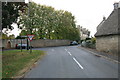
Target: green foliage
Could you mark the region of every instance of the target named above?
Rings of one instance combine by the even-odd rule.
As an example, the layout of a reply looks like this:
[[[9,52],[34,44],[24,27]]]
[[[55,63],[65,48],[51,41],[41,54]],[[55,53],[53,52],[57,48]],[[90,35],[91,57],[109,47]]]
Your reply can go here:
[[[2,2],[2,30],[4,28],[11,29],[12,31],[13,27],[11,26],[13,23],[17,23],[17,22],[19,15],[19,11],[24,12],[24,8],[26,7],[25,3],[21,2],[9,2],[5,3],[7,2]]]
[[[2,39],[15,39],[15,36],[13,34],[8,36],[7,34],[2,33]]]
[[[26,35],[27,35],[28,32],[26,30],[22,30],[20,34],[21,36]]]
[[[92,38],[91,39],[92,43],[95,44],[96,42],[96,38],[94,37]]]
[[[9,39],[15,39],[15,37],[12,33],[12,35],[9,35]]]
[[[22,37],[18,36],[14,39],[22,39],[20,38]]]
[[[8,36],[7,35],[2,33],[2,39],[8,39]]]
[[[27,39],[24,37],[18,36],[14,39]]]
[[[81,45],[81,46],[91,48],[95,49],[96,47],[96,38],[92,37],[93,38],[85,38],[87,39],[83,41]]]
[[[45,39],[43,38],[50,39],[63,39],[78,40],[80,39],[79,36],[80,33],[79,32],[77,28],[76,29],[75,18],[70,12],[61,10],[58,11],[53,8],[49,6],[41,5],[39,5],[35,3],[30,3],[29,5],[29,9],[27,8],[25,9],[25,13],[20,13],[20,15],[21,15],[19,19],[20,19],[19,23],[22,24],[20,27],[21,28],[24,30],[20,33],[22,34],[20,35],[33,34],[35,35],[35,39]]]

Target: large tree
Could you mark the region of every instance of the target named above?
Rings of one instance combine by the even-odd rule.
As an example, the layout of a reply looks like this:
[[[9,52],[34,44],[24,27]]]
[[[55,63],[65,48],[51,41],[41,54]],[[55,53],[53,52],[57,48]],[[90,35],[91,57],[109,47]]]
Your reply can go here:
[[[20,19],[19,23],[21,24],[22,30],[26,31],[28,35],[29,34],[34,34],[36,37],[37,35],[36,39],[40,38],[41,39],[47,38],[48,39],[63,39],[78,40],[79,38],[79,32],[76,27],[75,21],[75,17],[71,13],[67,11],[61,10],[58,11],[53,8],[49,6],[41,5],[39,5],[35,3],[29,3],[29,8],[26,8],[25,10],[26,12],[24,13],[20,13],[21,16],[18,18]]]
[[[13,23],[17,23],[19,15],[19,11],[25,12],[24,11],[25,6],[26,8],[26,4],[23,2],[2,2],[2,29],[7,28],[7,29],[11,29],[12,31],[13,27],[11,26]]]

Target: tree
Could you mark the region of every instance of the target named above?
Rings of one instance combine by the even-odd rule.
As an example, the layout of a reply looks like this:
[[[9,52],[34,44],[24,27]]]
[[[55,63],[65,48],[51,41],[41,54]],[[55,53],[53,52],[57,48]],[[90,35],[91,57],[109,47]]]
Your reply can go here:
[[[39,5],[35,3],[34,4],[33,2],[29,4],[29,8],[27,8],[25,9],[25,13],[20,13],[20,15],[19,19],[20,19],[19,23],[21,24],[22,30],[25,30],[25,32],[23,31],[24,33],[27,32],[27,34],[34,34],[36,37],[36,39],[45,39],[43,38],[50,39],[61,39],[78,40],[79,38],[79,32],[77,28],[76,29],[75,18],[70,12],[61,10],[58,11],[53,8],[49,6]],[[28,14],[29,11],[29,16]]]
[[[3,33],[2,34],[2,39],[9,39],[7,35]]]
[[[15,39],[15,35],[13,34],[11,35],[9,35],[9,39]]]
[[[25,6],[26,8],[26,4],[23,2],[9,2],[5,3],[7,2],[2,2],[2,29],[7,28],[7,29],[11,29],[12,31],[13,27],[11,26],[13,23],[17,23],[19,15],[19,11],[25,12],[24,11]]]
[[[92,44],[95,44],[96,42],[96,38],[94,37],[91,38]]]
[[[8,36],[7,34],[2,33],[2,39],[15,39],[15,36],[13,34]]]
[[[26,30],[22,30],[20,34],[20,36],[28,35],[27,34],[28,32]]]

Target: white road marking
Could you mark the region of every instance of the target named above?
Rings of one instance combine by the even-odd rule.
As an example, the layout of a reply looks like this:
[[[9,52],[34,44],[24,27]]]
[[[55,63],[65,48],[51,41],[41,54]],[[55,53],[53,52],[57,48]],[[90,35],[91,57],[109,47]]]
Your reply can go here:
[[[73,57],[73,59],[81,69],[84,69],[80,63]],[[71,56],[73,55],[65,48],[65,49],[69,54]]]
[[[66,49],[65,49],[66,51],[68,50]]]
[[[65,50],[70,54],[68,55],[72,56],[72,55],[66,48]]]
[[[73,57],[73,59],[78,65],[81,69],[84,69],[80,63]]]
[[[68,52],[71,57],[73,55],[69,52]]]

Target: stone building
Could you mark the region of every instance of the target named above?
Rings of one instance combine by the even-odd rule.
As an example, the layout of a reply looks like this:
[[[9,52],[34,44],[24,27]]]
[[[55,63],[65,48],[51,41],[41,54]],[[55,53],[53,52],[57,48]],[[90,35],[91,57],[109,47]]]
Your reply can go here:
[[[77,29],[78,28],[80,32],[80,36],[81,40],[84,40],[89,37],[90,33],[90,31],[88,29],[84,28],[79,25],[77,25]]]
[[[96,49],[99,51],[101,51],[116,54],[114,55],[118,54],[119,50],[120,52],[120,47],[118,46],[118,42],[120,39],[120,8],[119,3],[114,3],[114,9],[107,19],[104,17],[102,22],[97,26],[97,31],[95,35],[96,39]]]

